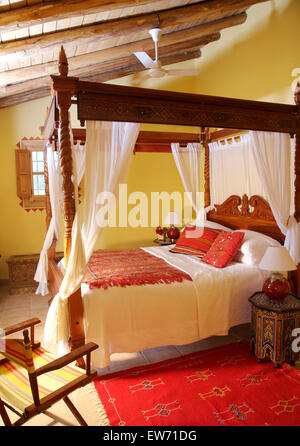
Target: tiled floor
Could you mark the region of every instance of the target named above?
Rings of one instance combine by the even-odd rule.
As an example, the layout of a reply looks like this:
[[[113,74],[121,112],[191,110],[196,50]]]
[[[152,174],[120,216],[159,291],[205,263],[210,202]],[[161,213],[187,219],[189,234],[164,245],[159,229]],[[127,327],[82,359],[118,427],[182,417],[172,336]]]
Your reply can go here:
[[[228,336],[218,336],[207,339],[191,344],[180,346],[170,346],[148,349],[138,353],[120,354],[113,354],[111,364],[106,368],[101,370],[101,374],[107,373],[140,365],[143,365],[179,356],[217,346],[226,344],[249,338],[249,324],[232,328]],[[48,309],[48,304],[49,296],[42,296],[29,293],[10,295],[8,291],[8,287],[2,285],[0,288],[0,327],[5,327],[25,320],[34,317],[41,319],[42,324],[36,327],[36,339],[43,341],[43,329]],[[55,425],[79,425],[63,402],[59,402],[53,406],[47,415],[40,415],[27,422],[26,425],[44,426]],[[95,403],[96,399],[95,395],[85,389],[80,389],[72,394],[72,400],[89,425],[99,425],[99,419]],[[0,418],[0,426],[3,421]]]

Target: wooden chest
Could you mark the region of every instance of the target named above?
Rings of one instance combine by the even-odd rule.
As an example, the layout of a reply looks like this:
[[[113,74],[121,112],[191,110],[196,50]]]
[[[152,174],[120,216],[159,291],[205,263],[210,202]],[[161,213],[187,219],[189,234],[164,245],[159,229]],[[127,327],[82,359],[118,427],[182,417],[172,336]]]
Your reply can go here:
[[[9,272],[9,290],[11,294],[16,294],[20,293],[24,291],[35,291],[38,284],[34,281],[34,277],[37,266],[39,259],[39,254],[31,254],[29,255],[18,255],[12,256],[7,260]],[[56,256],[56,260],[58,261],[62,258],[64,254],[60,251]]]

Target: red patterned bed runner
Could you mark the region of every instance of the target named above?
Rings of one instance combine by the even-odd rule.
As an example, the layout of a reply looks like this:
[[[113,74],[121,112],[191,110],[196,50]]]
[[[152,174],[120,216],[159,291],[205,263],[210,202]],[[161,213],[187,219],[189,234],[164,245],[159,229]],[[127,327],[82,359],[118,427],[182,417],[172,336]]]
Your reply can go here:
[[[87,271],[84,282],[89,284],[90,289],[97,287],[107,289],[108,287],[119,286],[123,287],[127,286],[136,285],[157,284],[161,283],[168,284],[175,282],[181,282],[184,280],[192,280],[190,276],[182,271],[172,266],[162,259],[150,254],[142,249],[124,249],[122,250],[98,250],[93,253],[90,259],[87,267]]]

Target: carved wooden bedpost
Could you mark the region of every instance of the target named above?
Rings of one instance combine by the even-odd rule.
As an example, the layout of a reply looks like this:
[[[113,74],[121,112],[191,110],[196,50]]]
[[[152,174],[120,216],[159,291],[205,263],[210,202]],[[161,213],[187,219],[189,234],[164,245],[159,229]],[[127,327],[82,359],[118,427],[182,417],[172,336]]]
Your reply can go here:
[[[70,127],[69,116],[72,95],[77,92],[77,86],[78,78],[74,77],[68,77],[68,61],[63,47],[61,47],[59,58],[59,76],[51,76],[53,83],[53,89],[56,94],[56,100],[59,111],[59,119],[60,141],[59,154],[62,178],[63,200],[64,224],[64,250],[65,262],[66,268],[69,259],[72,241],[72,227],[75,215],[75,211],[74,188],[72,180],[73,171]],[[81,294],[80,289],[68,298],[70,330],[70,344],[71,350],[84,344],[85,340],[83,320],[83,306]]]
[[[45,200],[46,220],[46,226],[47,230],[48,230],[52,216],[52,212],[50,199],[49,188],[48,170],[47,155],[47,143],[44,148],[44,168],[45,188]],[[49,108],[47,106],[45,114],[45,119],[46,121],[49,112]]]
[[[46,224],[47,232],[52,218],[52,211],[50,199],[49,188],[48,166],[47,159],[47,147],[46,145],[44,152],[44,162],[45,168],[44,166],[45,187],[45,196],[46,218]],[[48,259],[55,259],[55,251],[57,240],[54,238],[50,248],[48,250]]]
[[[201,143],[203,144],[205,152],[204,171],[204,206],[206,207],[210,205],[210,158],[208,142],[209,142],[209,128],[201,127]]]
[[[298,123],[295,140],[295,162],[294,166],[295,178],[295,213],[294,215],[297,222],[300,222],[300,83],[298,82],[296,87],[294,96],[298,111]],[[300,297],[300,264],[298,264],[298,267],[294,274],[298,275],[297,276],[297,289],[295,293]]]
[[[59,126],[60,134],[60,162],[62,177],[62,185],[64,197],[63,201],[64,217],[64,243],[65,265],[67,265],[70,253],[72,240],[71,238],[72,228],[75,212],[74,189],[72,179],[73,169],[72,162],[71,141],[69,115],[69,110],[71,106],[71,91],[57,91],[57,103],[60,114]],[[67,79],[68,71],[68,62],[63,47],[62,48],[59,55],[59,70],[60,76]]]
[[[48,230],[52,216],[52,212],[50,200],[49,189],[48,169],[47,156],[47,149],[45,146],[44,155],[44,167],[45,187],[45,199],[46,219],[46,226],[47,230]]]

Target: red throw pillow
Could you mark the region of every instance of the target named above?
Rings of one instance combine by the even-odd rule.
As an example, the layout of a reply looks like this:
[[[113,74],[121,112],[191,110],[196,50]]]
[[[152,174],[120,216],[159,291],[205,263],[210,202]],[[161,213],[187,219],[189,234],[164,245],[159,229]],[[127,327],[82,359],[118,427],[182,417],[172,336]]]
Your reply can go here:
[[[192,226],[190,226],[185,228],[180,237],[176,242],[176,246],[171,249],[170,252],[187,254],[201,256],[201,257],[209,250],[212,245],[214,241],[221,232],[221,230]]]
[[[222,268],[229,264],[236,254],[242,242],[244,236],[244,232],[232,232],[222,231],[217,237],[214,241],[211,247],[207,253],[202,258],[201,260],[218,268]]]

